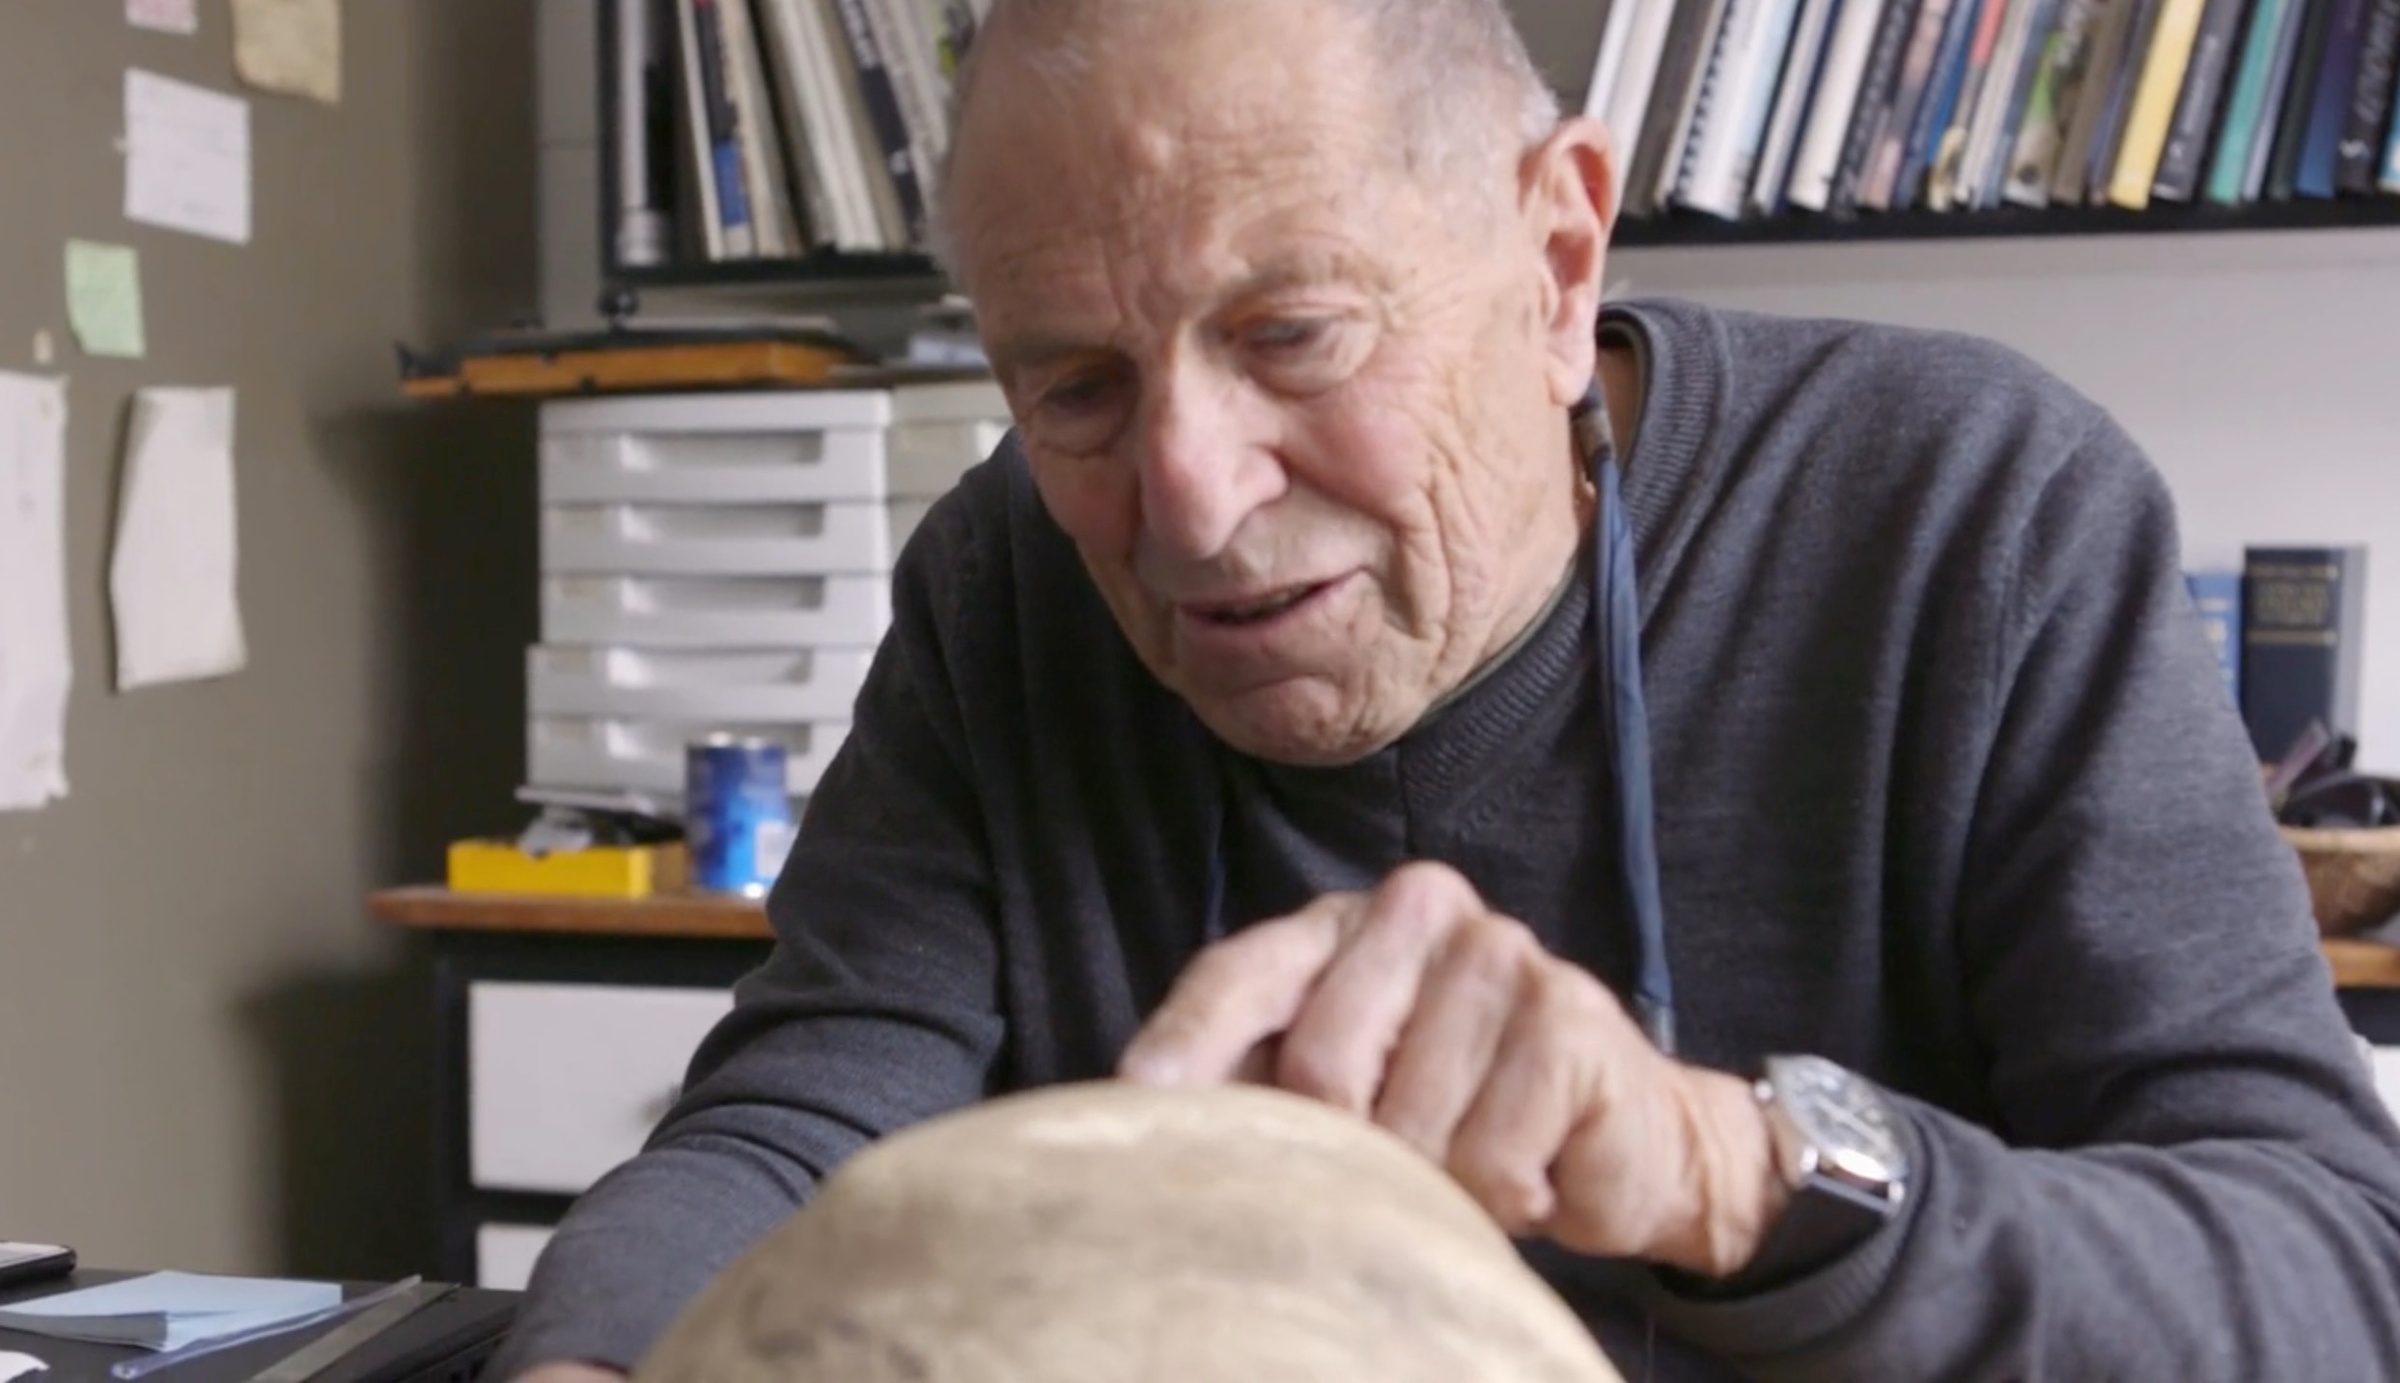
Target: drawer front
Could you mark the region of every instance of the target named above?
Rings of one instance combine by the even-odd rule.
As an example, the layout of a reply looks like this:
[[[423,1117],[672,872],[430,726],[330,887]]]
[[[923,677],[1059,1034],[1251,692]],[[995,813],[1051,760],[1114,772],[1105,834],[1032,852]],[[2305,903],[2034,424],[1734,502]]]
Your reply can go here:
[[[553,435],[542,440],[539,494],[544,503],[636,501],[699,504],[842,500],[881,501],[889,496],[882,434],[864,431],[811,431]]]
[[[992,456],[1010,429],[1005,417],[994,421],[929,422],[895,425],[885,437],[886,471],[892,496],[909,498],[936,498],[952,489],[966,470]]]
[[[542,517],[541,560],[544,572],[610,574],[775,575],[886,574],[930,505],[910,500],[890,503],[767,504],[732,506],[626,504],[545,506]]]
[[[750,433],[818,430],[883,430],[896,418],[893,393],[883,390],[762,389],[749,392],[626,394],[605,397],[549,400],[540,406],[540,427],[543,438],[574,435]],[[952,416],[961,408],[976,408],[986,396],[953,390],[927,399],[910,410],[908,416]],[[934,403],[948,407],[927,412]]]
[[[873,660],[873,649],[689,650],[594,646],[540,645],[528,650],[528,707],[533,714],[656,719],[679,721],[848,722]]]
[[[527,1287],[537,1260],[555,1232],[551,1226],[488,1223],[478,1226],[476,1233],[476,1286],[487,1289],[521,1291]]]
[[[543,579],[542,638],[551,644],[613,644],[673,648],[874,648],[890,626],[890,580],[877,574],[807,577],[647,577],[553,576]]]
[[[771,725],[749,724],[725,726],[625,718],[534,716],[528,721],[528,781],[536,787],[623,789],[680,797],[686,788],[686,745],[717,731],[779,740],[786,748],[787,792],[797,799],[813,793],[832,759],[848,735],[849,724],[837,722]]]
[[[609,1170],[633,1156],[672,1103],[697,1045],[733,1005],[730,991],[624,986],[475,981],[468,985],[469,1169],[473,1185],[492,1190],[579,1194]]]

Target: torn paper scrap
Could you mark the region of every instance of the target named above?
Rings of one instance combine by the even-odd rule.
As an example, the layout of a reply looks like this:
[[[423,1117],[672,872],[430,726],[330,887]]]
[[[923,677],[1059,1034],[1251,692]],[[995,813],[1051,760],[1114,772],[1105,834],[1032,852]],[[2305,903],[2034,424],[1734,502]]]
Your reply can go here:
[[[0,1351],[0,1383],[8,1383],[35,1373],[47,1371],[48,1365],[37,1357],[24,1353]]]
[[[162,32],[186,35],[196,34],[198,27],[197,0],[125,0],[126,21],[134,27]]]
[[[72,676],[66,599],[63,501],[67,402],[63,380],[0,371],[0,810],[29,810],[66,795],[63,731]]]
[[[119,519],[109,575],[117,648],[116,684],[120,690],[228,674],[246,665],[246,647],[237,596],[237,544],[233,442],[235,397],[231,388],[153,388],[136,391],[128,430]]]
[[[251,231],[251,161],[249,104],[244,99],[131,68],[125,75],[125,215],[132,220],[236,243],[248,243]]]
[[[67,298],[70,322],[84,351],[92,356],[141,359],[146,350],[138,254],[133,247],[70,239],[66,247]]]
[[[244,82],[262,90],[305,96],[329,104],[339,103],[341,83],[341,27],[338,0],[232,0],[236,69]]]

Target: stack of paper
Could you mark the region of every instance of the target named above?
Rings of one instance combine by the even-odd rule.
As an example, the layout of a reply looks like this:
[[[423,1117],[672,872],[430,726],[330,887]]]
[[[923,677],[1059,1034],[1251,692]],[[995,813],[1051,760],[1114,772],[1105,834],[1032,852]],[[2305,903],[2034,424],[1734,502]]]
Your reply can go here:
[[[193,1342],[298,1320],[339,1306],[343,1296],[339,1284],[162,1272],[15,1303],[0,1309],[0,1328],[86,1342],[160,1350],[175,1350]]]

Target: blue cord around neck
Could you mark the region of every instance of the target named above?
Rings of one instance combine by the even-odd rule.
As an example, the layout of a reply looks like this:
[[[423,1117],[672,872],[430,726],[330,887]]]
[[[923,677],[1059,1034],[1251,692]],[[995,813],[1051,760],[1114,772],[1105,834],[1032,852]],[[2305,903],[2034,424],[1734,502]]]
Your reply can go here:
[[[1657,1049],[1672,1056],[1676,1050],[1674,1007],[1654,825],[1650,749],[1640,661],[1640,613],[1633,540],[1608,416],[1600,389],[1594,383],[1570,411],[1573,438],[1596,495],[1591,616],[1607,778],[1612,787],[1608,803],[1616,835],[1621,909],[1634,926],[1637,956],[1632,1010]],[[1225,825],[1231,807],[1228,783],[1221,772],[1216,783],[1219,799],[1210,822],[1202,917],[1204,941],[1215,941],[1228,933]],[[1209,735],[1193,716],[1192,726],[1206,744]]]

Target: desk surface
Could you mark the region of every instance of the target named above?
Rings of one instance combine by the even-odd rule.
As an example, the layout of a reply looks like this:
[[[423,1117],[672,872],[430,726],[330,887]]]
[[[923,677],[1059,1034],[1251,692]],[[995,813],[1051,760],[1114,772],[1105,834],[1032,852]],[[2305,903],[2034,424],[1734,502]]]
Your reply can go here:
[[[321,1383],[439,1383],[469,1375],[493,1350],[514,1316],[518,1293],[462,1287],[372,1340],[321,1375]],[[337,1326],[326,1322],[163,1368],[155,1376],[162,1383],[231,1383],[248,1378]],[[109,1383],[109,1365],[143,1351],[69,1341],[14,1331],[0,1331],[0,1349],[27,1353],[48,1363],[49,1371],[31,1375],[35,1383]],[[72,1276],[0,1290],[0,1301],[12,1302],[100,1284],[134,1275],[121,1271],[79,1269]],[[345,1295],[355,1297],[372,1288],[364,1284],[345,1284]]]
[[[679,895],[629,900],[457,893],[439,885],[388,889],[369,896],[370,912],[384,921],[420,929],[584,934],[610,936],[770,939],[763,908],[758,901],[705,895]],[[2321,944],[2338,988],[2400,989],[2400,948],[2372,942],[2328,938]]]

